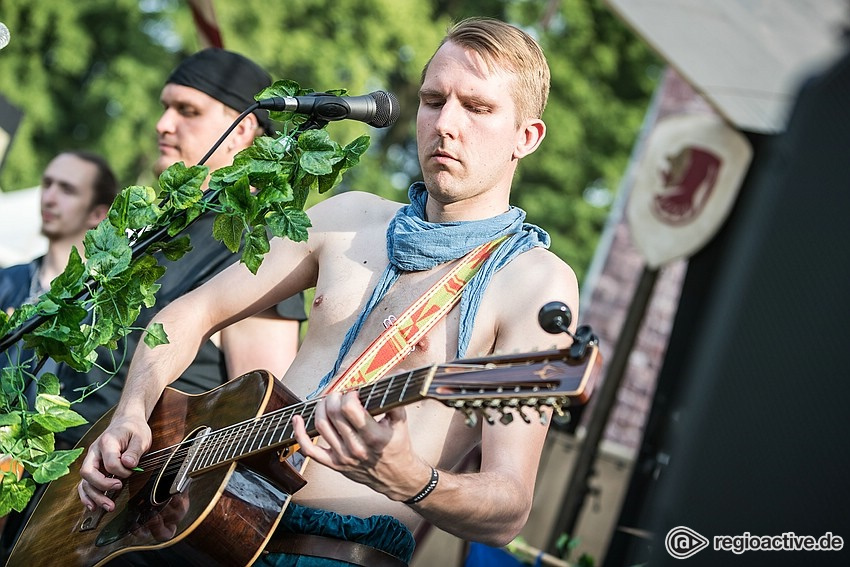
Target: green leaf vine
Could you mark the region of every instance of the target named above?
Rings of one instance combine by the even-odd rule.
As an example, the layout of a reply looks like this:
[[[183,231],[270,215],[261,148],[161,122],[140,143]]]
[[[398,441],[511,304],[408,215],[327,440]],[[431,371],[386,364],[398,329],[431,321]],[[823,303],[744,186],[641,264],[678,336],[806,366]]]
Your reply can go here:
[[[0,372],[0,454],[5,455],[0,475],[0,517],[13,510],[22,511],[33,496],[37,484],[46,483],[69,473],[69,467],[84,449],[56,450],[54,434],[87,422],[72,407],[104,384],[94,384],[74,392],[78,396],[72,402],[60,395],[59,378],[48,372],[36,377],[37,362],[49,359],[66,364],[80,372],[88,372],[96,363],[96,348],[118,349],[118,340],[137,328],[133,325],[142,308],[155,305],[158,280],[165,271],[153,254],[159,252],[169,260],[177,260],[192,248],[188,236],[179,235],[196,218],[210,212],[216,213],[212,235],[235,253],[241,251],[240,260],[255,274],[269,249],[269,237],[305,241],[310,223],[304,209],[310,191],[325,192],[338,185],[344,173],[356,165],[369,146],[369,136],[362,136],[343,147],[330,138],[323,123],[309,123],[309,118],[288,112],[269,113],[281,127],[276,137],[258,137],[251,146],[236,155],[231,165],[211,172],[205,165],[186,167],[182,162],[172,165],[159,177],[159,191],[147,186],[130,186],[123,189],[110,208],[107,218],[86,234],[84,241],[85,260],[74,247],[64,272],[53,280],[49,289],[32,304],[25,304],[10,314],[0,312],[0,338],[22,337],[0,354],[7,362]],[[285,79],[258,93],[255,98],[302,96],[313,92]],[[151,348],[169,341],[162,325],[155,324],[145,331],[144,340]],[[116,362],[117,369],[128,356],[124,351]],[[200,189],[209,175],[209,190],[205,193]],[[27,388],[35,391],[34,403],[30,403]],[[345,90],[329,91],[329,95],[345,95]],[[28,473],[19,478],[19,466]],[[33,353],[21,360],[26,351]]]

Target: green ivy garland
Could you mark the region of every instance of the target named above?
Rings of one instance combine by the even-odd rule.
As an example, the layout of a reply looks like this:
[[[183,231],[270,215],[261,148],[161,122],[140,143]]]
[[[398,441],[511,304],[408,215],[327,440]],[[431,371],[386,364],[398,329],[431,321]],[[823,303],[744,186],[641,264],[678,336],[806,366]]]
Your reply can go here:
[[[172,165],[159,177],[160,193],[148,186],[127,186],[113,203],[106,218],[84,238],[85,262],[74,247],[65,271],[52,281],[51,288],[33,304],[24,304],[10,315],[0,312],[0,338],[7,337],[33,319],[42,322],[33,330],[23,335],[24,347],[34,351],[34,357],[1,369],[0,380],[0,453],[30,473],[19,479],[15,465],[3,471],[0,487],[0,516],[25,509],[37,486],[69,473],[69,466],[84,449],[55,450],[54,434],[87,422],[71,408],[103,384],[93,384],[77,392],[80,396],[72,402],[61,396],[58,377],[50,372],[37,377],[29,370],[35,361],[50,358],[85,373],[95,364],[97,347],[118,348],[118,340],[131,332],[142,307],[154,306],[159,279],[165,271],[153,255],[157,251],[173,262],[191,249],[189,238],[178,234],[203,213],[216,212],[212,235],[235,253],[241,248],[241,261],[255,274],[269,249],[269,235],[304,242],[310,222],[303,209],[310,191],[326,192],[338,184],[344,172],[357,164],[369,145],[369,137],[363,135],[344,147],[331,140],[322,123],[305,127],[306,117],[287,112],[271,112],[271,118],[283,126],[277,137],[258,137],[251,146],[236,155],[231,165],[212,172],[206,195],[200,188],[210,172],[205,165],[186,167],[182,162]],[[258,93],[255,99],[303,95],[313,93],[286,79]],[[152,348],[169,341],[161,325],[155,324],[145,332],[144,342]],[[34,409],[28,406],[25,390],[28,382],[38,383]],[[343,95],[346,91],[337,89],[329,94]]]

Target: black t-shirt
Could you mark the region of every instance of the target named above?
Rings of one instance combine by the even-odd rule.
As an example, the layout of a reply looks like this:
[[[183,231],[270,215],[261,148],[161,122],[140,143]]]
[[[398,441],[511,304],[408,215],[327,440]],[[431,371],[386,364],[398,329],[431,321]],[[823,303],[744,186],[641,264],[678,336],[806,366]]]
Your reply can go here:
[[[213,214],[207,214],[197,220],[182,233],[190,236],[192,250],[176,261],[158,258],[167,269],[158,282],[161,286],[156,295],[156,304],[151,308],[143,308],[133,327],[144,328],[161,309],[170,302],[206,282],[226,267],[239,259],[239,255],[232,252],[212,237]],[[119,362],[126,344],[126,360],[116,375],[106,382],[108,375],[96,367],[86,374],[78,373],[64,365],[60,365],[59,376],[63,386],[63,396],[71,400],[79,397],[72,390],[97,382],[107,383],[73,408],[88,420],[89,424],[57,434],[57,438],[75,444],[90,426],[118,401],[126,377],[130,359],[142,335],[142,331],[134,331],[119,343],[119,348],[113,351],[103,348],[98,350],[98,364],[110,370]],[[205,342],[191,365],[172,386],[188,393],[201,393],[226,382],[227,376],[223,353],[209,341]],[[279,303],[277,311],[281,318],[303,321],[307,319],[303,294],[299,294]]]

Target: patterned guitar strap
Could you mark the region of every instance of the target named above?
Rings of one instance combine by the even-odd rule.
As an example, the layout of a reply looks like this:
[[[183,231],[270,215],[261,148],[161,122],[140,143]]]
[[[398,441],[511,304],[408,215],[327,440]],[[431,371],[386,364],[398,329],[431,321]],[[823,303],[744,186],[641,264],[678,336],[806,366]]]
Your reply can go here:
[[[385,329],[345,372],[329,385],[323,394],[338,391],[345,391],[362,386],[379,379],[411,353],[414,347],[440,319],[445,316],[459,300],[463,289],[494,251],[508,236],[504,236],[479,246],[471,251],[455,266],[399,316],[385,321]]]
[[[337,391],[342,392],[359,387],[379,379],[412,352],[413,348],[425,335],[459,300],[463,289],[494,251],[509,236],[505,236],[479,246],[471,251],[423,295],[394,320],[385,322],[385,329],[345,372],[338,377],[323,391],[322,395]],[[305,458],[298,452],[286,452],[280,455],[303,475],[311,459]],[[291,495],[282,508],[286,509],[291,501]],[[315,436],[313,443],[319,441]]]

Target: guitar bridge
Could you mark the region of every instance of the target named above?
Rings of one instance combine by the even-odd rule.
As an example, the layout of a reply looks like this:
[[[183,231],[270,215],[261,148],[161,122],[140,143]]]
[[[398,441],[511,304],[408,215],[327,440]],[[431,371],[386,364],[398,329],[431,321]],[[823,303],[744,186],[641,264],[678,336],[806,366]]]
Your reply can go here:
[[[99,507],[92,511],[84,508],[83,516],[79,524],[78,532],[87,532],[96,529],[106,512],[103,508]],[[111,499],[111,495],[108,495]]]

